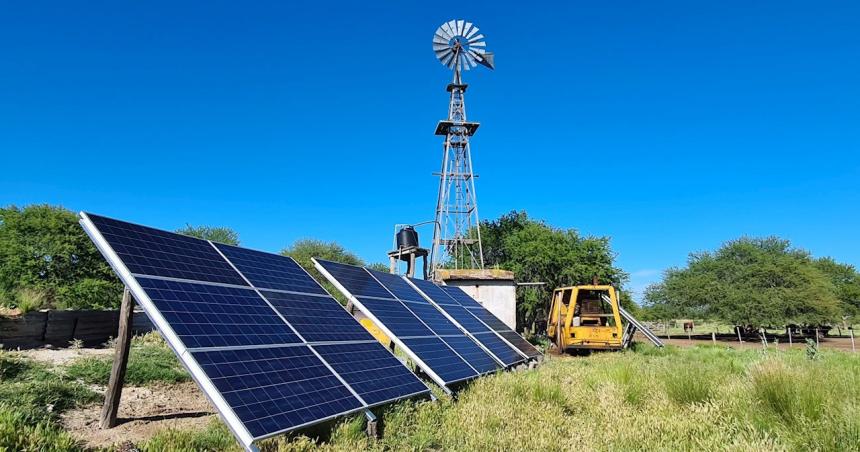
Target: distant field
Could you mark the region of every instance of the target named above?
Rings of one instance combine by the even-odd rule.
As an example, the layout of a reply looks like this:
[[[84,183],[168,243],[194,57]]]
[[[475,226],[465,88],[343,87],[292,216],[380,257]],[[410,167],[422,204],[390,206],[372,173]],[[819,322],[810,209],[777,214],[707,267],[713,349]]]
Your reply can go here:
[[[735,350],[721,346],[673,347],[663,350],[641,345],[634,351],[598,354],[583,358],[550,355],[539,369],[505,373],[477,380],[454,400],[441,394],[438,402],[404,402],[389,407],[382,414],[384,434],[378,441],[363,436],[363,417],[343,420],[324,441],[302,436],[276,439],[263,444],[263,450],[330,450],[354,452],[360,450],[518,450],[549,451],[577,449],[590,450],[860,450],[860,357],[846,352],[823,350],[810,360],[805,350]],[[51,366],[3,352],[0,373],[0,450],[85,450],[80,440],[92,432],[69,425],[70,418],[95,417],[100,398],[88,385],[102,382],[106,368],[91,356],[77,362]],[[194,387],[173,366],[173,358],[157,351],[158,343],[150,340],[135,342],[148,364],[135,363],[134,384],[125,403],[133,404],[135,395],[187,394],[171,407],[170,397],[158,398],[164,419],[187,410],[192,403],[200,417],[192,424],[170,429],[168,420],[132,420],[143,429],[100,441],[131,439],[140,450],[239,450],[226,428],[197,401],[188,402]]]

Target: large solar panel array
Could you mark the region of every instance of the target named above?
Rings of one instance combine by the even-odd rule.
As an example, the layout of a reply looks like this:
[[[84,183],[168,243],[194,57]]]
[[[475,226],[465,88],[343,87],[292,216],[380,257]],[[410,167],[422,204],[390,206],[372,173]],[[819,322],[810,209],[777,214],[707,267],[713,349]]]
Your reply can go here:
[[[506,362],[520,362],[524,359],[537,358],[543,354],[458,287],[448,286],[441,286],[429,281],[410,278],[405,278],[412,286],[416,288],[464,329],[477,341],[485,345],[488,349],[504,356]]]
[[[390,352],[383,347],[334,299],[291,258],[210,242],[81,212],[81,224],[211,401],[243,446],[249,449],[254,441],[402,398],[429,394],[429,389]]]
[[[459,328],[399,276],[370,270],[365,268],[315,259],[317,268],[340,290],[344,293],[363,314],[369,318],[429,376],[442,387],[447,387],[499,369],[501,365],[494,356],[472,340]]]

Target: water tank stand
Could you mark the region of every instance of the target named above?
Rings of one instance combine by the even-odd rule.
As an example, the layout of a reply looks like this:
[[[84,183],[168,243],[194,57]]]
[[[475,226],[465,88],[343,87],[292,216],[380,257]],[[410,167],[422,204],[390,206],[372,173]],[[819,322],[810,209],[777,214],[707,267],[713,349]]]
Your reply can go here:
[[[414,247],[404,247],[393,251],[387,252],[390,260],[390,272],[397,274],[397,261],[403,261],[407,263],[407,267],[406,276],[413,277],[415,272],[417,259],[419,257],[423,259],[423,276],[425,280],[428,278],[428,272],[427,257],[429,253],[428,249],[412,246]]]

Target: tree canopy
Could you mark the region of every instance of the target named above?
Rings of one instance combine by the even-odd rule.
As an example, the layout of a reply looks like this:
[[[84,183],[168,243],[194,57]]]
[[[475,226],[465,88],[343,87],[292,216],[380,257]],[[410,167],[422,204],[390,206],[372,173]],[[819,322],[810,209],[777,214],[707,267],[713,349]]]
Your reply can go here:
[[[537,320],[545,320],[553,290],[558,287],[591,283],[596,276],[602,284],[612,284],[620,287],[627,279],[627,274],[613,264],[615,255],[611,249],[609,237],[582,237],[575,230],[554,228],[541,221],[530,219],[525,211],[512,211],[496,220],[481,222],[481,236],[486,266],[513,271],[520,282],[544,282],[545,285],[518,289],[517,295],[520,321],[525,325],[533,325]],[[633,303],[629,296],[625,296],[623,301],[628,307]]]
[[[290,246],[281,251],[282,255],[288,256],[294,259],[332,294],[342,303],[346,302],[345,298],[328,281],[314,266],[310,258],[319,258],[325,260],[346,264],[355,265],[364,265],[364,262],[354,254],[348,251],[343,247],[335,242],[329,242],[313,239],[303,239],[295,242]]]
[[[226,227],[198,226],[193,226],[189,224],[184,227],[176,230],[175,232],[181,234],[201,239],[229,245],[238,246],[240,243],[238,232],[230,228]]]
[[[775,237],[759,238],[744,237],[726,243],[714,252],[692,253],[685,268],[671,268],[665,272],[662,282],[649,286],[645,294],[647,307],[666,317],[688,317],[717,319],[735,324],[754,327],[795,323],[819,324],[834,320],[844,311],[834,281],[847,281],[844,287],[846,294],[853,293],[857,276],[844,276],[848,269],[830,260],[815,261],[807,251],[792,247],[789,241]]]
[[[47,305],[66,308],[114,308],[119,305],[122,286],[106,262],[79,225],[75,214],[65,208],[46,205],[32,205],[22,208],[12,206],[0,209],[0,303],[12,307],[18,304],[22,295],[37,290]]]

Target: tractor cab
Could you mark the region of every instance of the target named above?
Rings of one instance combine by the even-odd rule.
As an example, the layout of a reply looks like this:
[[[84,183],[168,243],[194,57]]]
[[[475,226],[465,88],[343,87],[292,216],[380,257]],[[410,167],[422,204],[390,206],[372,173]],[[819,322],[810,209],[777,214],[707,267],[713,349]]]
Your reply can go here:
[[[606,285],[586,285],[560,288],[554,291],[547,327],[547,333],[561,351],[572,349],[601,350],[615,350],[623,348],[624,333],[619,308],[617,293],[613,286]]]

